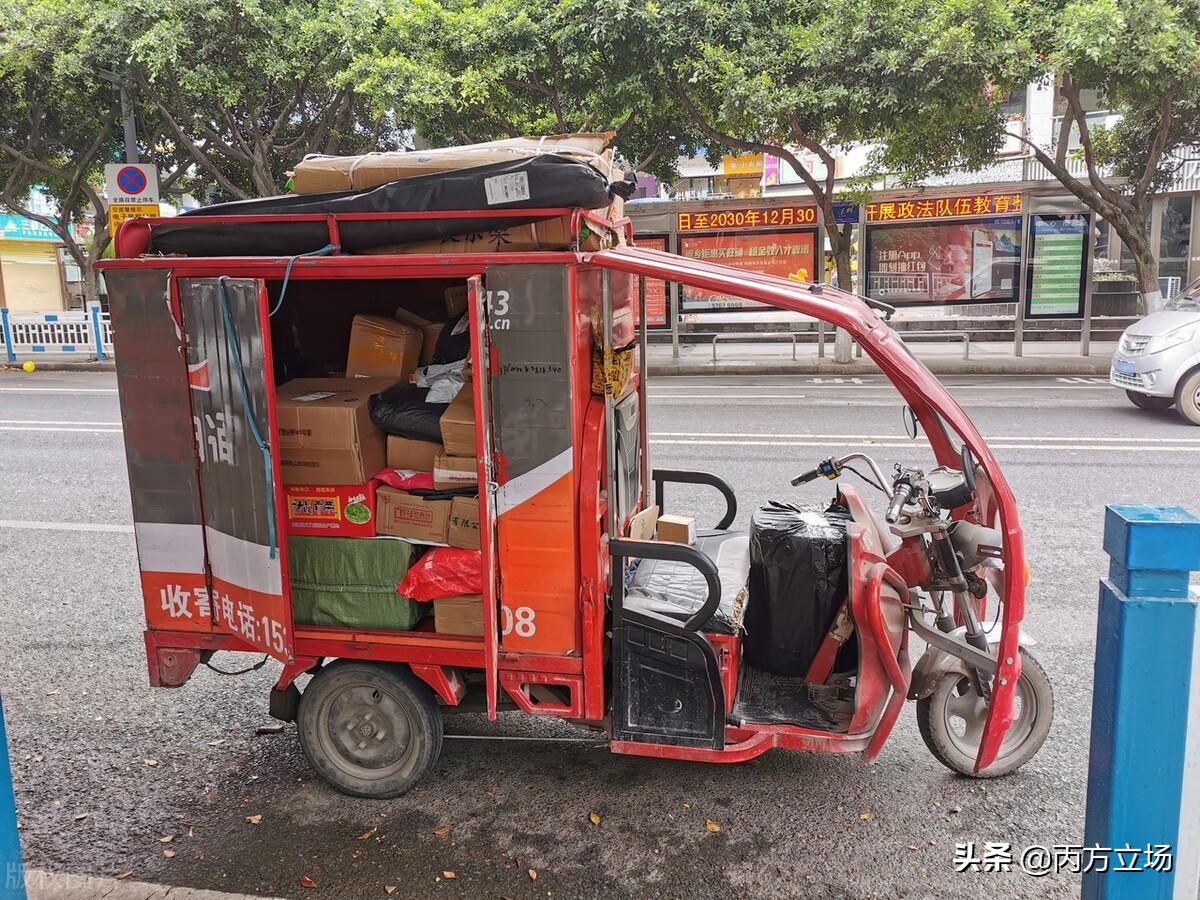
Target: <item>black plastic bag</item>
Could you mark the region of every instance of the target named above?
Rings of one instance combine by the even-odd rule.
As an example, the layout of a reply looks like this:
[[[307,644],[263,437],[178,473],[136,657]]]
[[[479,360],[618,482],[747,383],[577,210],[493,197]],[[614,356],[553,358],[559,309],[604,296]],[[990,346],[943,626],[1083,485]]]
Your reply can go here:
[[[456,321],[449,323],[443,328],[438,337],[433,354],[432,363],[436,365],[447,364],[468,358],[470,354],[470,339],[469,312],[464,312]]]
[[[429,389],[398,384],[380,393],[370,397],[368,402],[371,421],[386,433],[415,440],[442,443],[440,419],[449,404],[425,402]]]
[[[194,210],[154,229],[149,252],[193,256],[297,255],[321,250],[330,240],[325,221],[204,224],[205,217],[346,213],[447,212],[445,216],[427,219],[375,221],[343,221],[338,224],[342,252],[354,253],[375,247],[498,230],[547,218],[520,214],[522,209],[574,208],[596,209],[608,205],[610,198],[608,182],[594,167],[565,156],[543,155],[536,157],[405,179],[358,191],[281,196],[219,204]],[[496,215],[485,218],[455,218],[454,210],[494,210]]]
[[[805,675],[848,592],[848,513],[839,507],[826,509],[773,502],[758,509],[752,517],[750,536],[750,571],[743,646],[746,661],[755,668],[780,676],[799,677]]]

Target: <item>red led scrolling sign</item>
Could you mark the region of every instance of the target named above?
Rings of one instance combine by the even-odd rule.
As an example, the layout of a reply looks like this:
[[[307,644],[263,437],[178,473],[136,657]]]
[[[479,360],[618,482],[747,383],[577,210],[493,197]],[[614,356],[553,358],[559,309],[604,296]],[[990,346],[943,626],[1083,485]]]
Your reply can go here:
[[[795,207],[789,206],[760,209],[746,208],[705,212],[682,212],[677,214],[677,231],[722,229],[760,229],[815,225],[817,221],[817,207]]]
[[[981,194],[951,197],[883,201],[866,204],[867,223],[872,223],[888,221],[914,221],[938,218],[1019,214],[1022,210],[1022,195],[1018,193]]]

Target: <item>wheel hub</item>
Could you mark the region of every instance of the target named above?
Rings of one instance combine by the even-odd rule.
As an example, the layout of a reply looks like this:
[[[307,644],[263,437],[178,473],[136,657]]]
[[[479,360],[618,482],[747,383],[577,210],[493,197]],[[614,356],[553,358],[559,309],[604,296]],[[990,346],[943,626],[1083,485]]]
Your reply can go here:
[[[348,769],[367,769],[375,771],[403,764],[410,748],[411,728],[407,715],[396,699],[387,692],[369,684],[352,684],[328,698],[323,711],[323,741]]]

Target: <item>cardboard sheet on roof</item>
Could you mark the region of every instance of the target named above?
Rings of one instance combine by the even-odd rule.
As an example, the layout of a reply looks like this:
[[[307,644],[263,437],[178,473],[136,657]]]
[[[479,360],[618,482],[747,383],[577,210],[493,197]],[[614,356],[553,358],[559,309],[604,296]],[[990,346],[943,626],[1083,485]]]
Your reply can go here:
[[[541,137],[524,137],[464,146],[405,152],[372,153],[353,157],[313,155],[296,164],[292,180],[292,191],[301,194],[363,189],[416,176],[442,173],[549,153],[566,156],[588,163],[607,177],[616,176],[613,180],[619,180],[621,173],[614,173],[611,145],[616,132],[567,134]]]
[[[384,466],[386,461],[385,436],[371,421],[368,406],[369,397],[390,387],[397,379],[389,378],[327,378],[295,379],[276,388],[280,459],[284,484],[363,484]]]
[[[570,217],[562,216],[534,223],[449,237],[442,239],[389,245],[371,248],[362,252],[368,254],[439,254],[554,251],[571,250],[576,236],[572,233]],[[584,223],[578,238],[578,250],[585,252],[593,252],[623,243],[621,232],[600,230]]]

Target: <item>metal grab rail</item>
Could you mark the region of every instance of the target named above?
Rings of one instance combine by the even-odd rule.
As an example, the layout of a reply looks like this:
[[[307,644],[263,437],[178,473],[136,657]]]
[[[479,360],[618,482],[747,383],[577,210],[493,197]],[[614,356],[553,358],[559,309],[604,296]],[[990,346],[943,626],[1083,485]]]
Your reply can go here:
[[[906,344],[910,338],[915,340],[934,339],[945,337],[963,341],[963,359],[969,359],[970,341],[969,333],[964,331],[957,331],[933,329],[934,330],[911,330],[897,331],[896,333]],[[855,356],[860,359],[863,354],[861,344],[855,341]]]
[[[724,496],[727,505],[726,512],[716,526],[716,530],[724,530],[733,522],[737,511],[737,500],[731,485],[723,479],[711,473],[685,470],[664,470],[656,469],[651,473],[655,486],[655,501],[659,508],[660,514],[665,510],[665,483],[698,484],[714,487]]]
[[[722,590],[718,569],[715,562],[705,554],[688,545],[653,541],[642,541],[623,538],[610,540],[609,548],[613,563],[612,569],[615,574],[624,571],[623,561],[628,558],[652,559],[685,563],[698,570],[705,580],[708,591],[704,604],[684,622],[683,628],[690,631],[699,631],[706,625],[719,608]]]
[[[745,333],[718,333],[713,335],[712,346],[713,361],[717,363],[717,344],[719,339],[724,338],[736,339],[742,341],[764,340],[769,341],[781,340],[785,338],[790,339],[792,347],[792,358],[795,362],[797,349],[796,332],[747,332]]]

